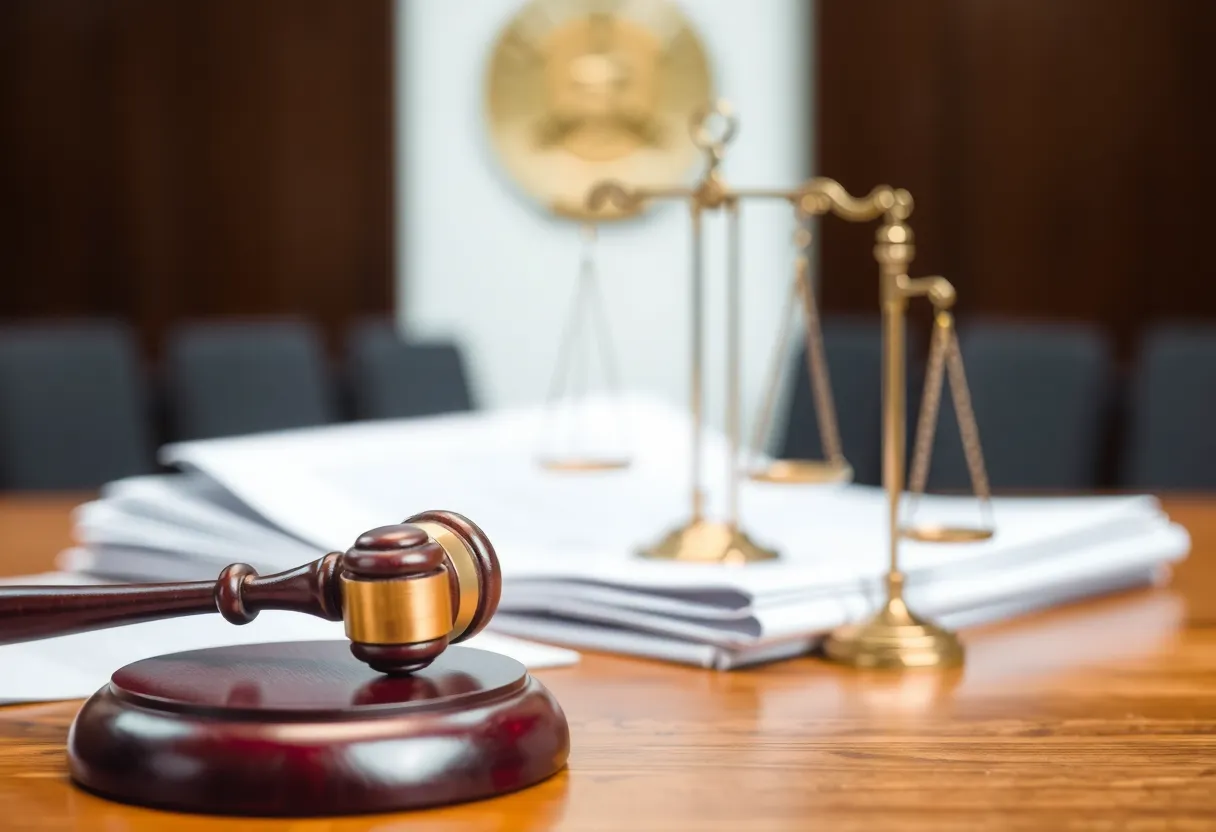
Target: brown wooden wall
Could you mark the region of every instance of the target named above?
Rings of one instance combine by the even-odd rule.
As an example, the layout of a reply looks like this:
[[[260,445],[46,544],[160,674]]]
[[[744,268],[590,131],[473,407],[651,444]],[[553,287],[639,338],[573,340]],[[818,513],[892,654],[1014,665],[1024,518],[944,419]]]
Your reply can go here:
[[[1195,0],[822,0],[818,1],[818,154],[815,170],[862,194],[880,182],[907,187],[918,203],[911,222],[918,237],[917,274],[945,273],[960,290],[960,318],[979,315],[1097,321],[1107,329],[1126,358],[1145,322],[1179,318],[1216,319],[1216,235],[1211,206],[1216,176],[1216,2]],[[828,222],[821,231],[822,292],[827,310],[877,312],[876,281],[870,253],[873,229]]]
[[[391,168],[391,3],[383,0],[2,0],[0,18],[0,319],[71,315],[109,315],[129,318],[155,349],[167,324],[184,318],[238,314],[294,314],[306,316],[334,337],[352,315],[386,312],[392,305]]]

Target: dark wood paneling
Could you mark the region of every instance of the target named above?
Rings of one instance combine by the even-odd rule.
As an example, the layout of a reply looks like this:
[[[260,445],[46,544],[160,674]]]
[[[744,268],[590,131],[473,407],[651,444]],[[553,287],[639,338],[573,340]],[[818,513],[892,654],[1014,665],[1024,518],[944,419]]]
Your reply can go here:
[[[1216,38],[1216,3],[1187,0],[933,0],[905,4],[881,0],[822,1],[818,5],[818,173],[838,179],[854,193],[883,182],[910,188],[918,205],[912,220],[919,241],[915,273],[945,273],[960,290],[960,315],[1090,320],[1105,326],[1126,358],[1146,323],[1164,318],[1216,316],[1208,201],[1216,182],[1216,121],[1211,114],[1216,73],[1209,53]],[[824,305],[830,311],[876,311],[877,290],[870,250],[873,229],[826,221],[820,234]]]
[[[4,0],[0,13],[0,318],[101,314],[126,317],[138,325],[154,349],[167,325],[187,317],[240,314],[293,314],[308,317],[333,338],[352,316],[387,312],[392,306],[391,103],[391,5],[389,0],[172,0]]]

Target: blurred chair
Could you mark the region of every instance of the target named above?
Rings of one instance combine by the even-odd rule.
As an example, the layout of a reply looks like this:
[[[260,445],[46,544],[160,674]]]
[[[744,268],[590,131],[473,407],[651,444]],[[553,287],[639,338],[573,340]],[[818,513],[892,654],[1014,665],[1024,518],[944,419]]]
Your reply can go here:
[[[167,340],[164,369],[166,405],[174,439],[194,439],[230,436],[327,424],[336,418],[332,385],[317,335],[309,325],[294,321],[224,321],[187,324],[172,330]]]
[[[1149,332],[1142,345],[1132,377],[1129,422],[1123,445],[1121,480],[1125,486],[1138,489],[1216,490],[1216,327],[1160,326]]]
[[[1100,475],[1100,461],[1110,409],[1113,368],[1109,344],[1097,330],[1079,325],[991,323],[964,327],[959,337],[989,479],[994,489],[1084,490],[1097,487]],[[944,386],[929,478],[930,489],[969,490],[971,485],[950,390]],[[914,442],[916,411],[909,411],[909,443]]]
[[[0,487],[9,490],[51,490],[94,489],[117,478],[150,472],[154,467],[154,441],[151,434],[146,385],[132,334],[123,324],[105,321],[84,321],[49,324],[31,324],[0,327]]]
[[[845,457],[854,469],[854,482],[875,485],[881,484],[881,408],[882,336],[880,322],[876,320],[828,317],[822,321],[824,347]],[[823,459],[823,451],[804,349],[799,352],[783,433],[776,450],[778,456],[788,459]]]
[[[392,323],[387,321],[367,321],[354,326],[348,338],[348,374],[353,414],[356,419],[377,419],[425,416],[473,410],[474,403],[460,350],[454,344],[412,344],[404,342]]]

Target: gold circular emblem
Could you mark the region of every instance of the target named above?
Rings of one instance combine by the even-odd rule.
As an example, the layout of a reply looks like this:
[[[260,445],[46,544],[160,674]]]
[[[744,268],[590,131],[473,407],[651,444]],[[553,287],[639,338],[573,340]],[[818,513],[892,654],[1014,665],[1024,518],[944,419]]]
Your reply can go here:
[[[690,119],[713,99],[713,85],[705,49],[679,8],[668,0],[531,0],[515,15],[501,33],[491,54],[486,85],[486,108],[493,145],[504,168],[523,189],[563,217],[609,219],[636,212],[609,206],[593,213],[586,204],[588,192],[599,181],[616,178],[632,187],[664,187],[678,185],[702,156],[689,134]]]

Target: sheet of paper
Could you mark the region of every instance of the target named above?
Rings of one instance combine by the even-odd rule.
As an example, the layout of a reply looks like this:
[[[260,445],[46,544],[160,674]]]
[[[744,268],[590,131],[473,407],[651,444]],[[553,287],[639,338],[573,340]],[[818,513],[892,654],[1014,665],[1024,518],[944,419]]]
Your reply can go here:
[[[798,587],[842,585],[882,573],[887,557],[886,497],[881,489],[860,487],[777,487],[747,483],[742,493],[742,521],[757,539],[782,551],[782,560],[740,568],[638,561],[635,550],[687,517],[687,484],[681,477],[687,457],[686,419],[676,410],[652,403],[632,402],[633,423],[638,426],[634,468],[622,473],[570,477],[539,469],[530,439],[542,422],[540,411],[515,411],[294,431],[271,436],[189,443],[166,448],[165,459],[202,470],[239,495],[277,525],[326,548],[343,548],[362,530],[426,507],[444,507],[464,513],[485,529],[500,552],[506,585],[529,578],[563,578],[672,593],[732,588],[754,597]],[[1152,497],[1000,498],[993,503],[998,534],[990,541],[968,545],[902,543],[902,566],[908,574],[990,567],[1054,553],[1102,535],[1112,540],[1164,519]],[[979,519],[975,500],[927,496],[920,501],[918,517],[928,521],[974,522]],[[712,431],[705,463],[711,508],[724,494],[724,445]]]
[[[504,571],[503,615],[585,622],[589,626],[701,642],[700,661],[721,665],[721,650],[736,653],[773,639],[797,638],[866,615],[875,607],[888,556],[887,497],[881,489],[856,486],[784,487],[744,482],[740,493],[743,525],[756,539],[781,551],[781,560],[738,567],[666,563],[638,559],[636,550],[688,517],[689,422],[683,410],[638,397],[587,408],[589,435],[614,424],[621,405],[631,426],[633,467],[621,472],[576,476],[547,472],[536,464],[547,424],[542,408],[342,425],[168,446],[162,457],[190,472],[179,480],[140,478],[112,485],[103,499],[78,511],[78,535],[84,545],[64,558],[73,566],[173,575],[212,574],[230,560],[248,561],[264,572],[295,566],[322,551],[345,549],[363,531],[429,508],[453,509],[472,518],[493,539]],[[926,613],[948,615],[982,608],[1013,610],[1078,591],[1098,592],[1130,571],[1150,575],[1154,566],[1186,557],[1190,541],[1150,497],[1000,498],[993,502],[996,536],[967,546],[901,542],[901,565],[908,578],[909,595]],[[719,517],[726,500],[727,443],[720,433],[709,429],[704,457],[707,517]],[[917,518],[926,522],[973,523],[979,519],[977,502],[969,498],[931,496],[919,500]]]
[[[271,611],[261,613],[250,625],[234,626],[215,614],[175,618],[22,643],[0,646],[0,702],[51,701],[87,697],[106,684],[111,674],[121,666],[161,654],[226,645],[303,640],[345,640],[342,622],[329,622],[301,614]],[[509,656],[532,669],[567,666],[577,663],[579,654],[568,649],[544,645],[496,633],[481,632],[463,644]],[[100,583],[80,576],[49,573],[2,580],[3,584],[55,585]]]
[[[921,613],[935,618],[976,609],[1030,604],[1059,592],[1073,598],[1100,592],[1112,582],[1122,584],[1127,574],[1147,575],[1186,548],[1185,535],[1168,528],[1151,535],[1087,549],[1079,548],[1062,557],[1008,567],[997,579],[982,575],[908,585],[908,604]],[[876,581],[831,593],[751,608],[749,616],[726,619],[671,616],[648,611],[567,599],[560,595],[539,596],[507,605],[504,611],[516,615],[527,614],[583,620],[603,625],[737,649],[762,641],[818,634],[876,613],[883,598],[880,584]]]
[[[629,528],[657,529],[687,508],[686,481],[688,437],[687,419],[674,409],[645,400],[627,400],[621,405],[634,430],[633,467],[624,473],[584,477],[558,477],[537,467],[537,453],[547,425],[543,408],[349,424],[230,439],[180,443],[161,449],[164,461],[207,472],[253,509],[293,534],[325,548],[344,548],[362,531],[429,508],[447,508],[475,517],[488,533],[506,540],[531,539],[540,531],[546,540],[562,540],[571,529],[580,543],[590,522],[616,520],[603,528],[606,535],[630,535]],[[552,529],[537,530],[535,513],[543,507],[557,518]],[[613,422],[618,418],[612,406],[587,409],[593,420]]]
[[[802,634],[737,645],[715,644],[601,623],[592,620],[502,613],[495,618],[500,628],[525,638],[535,638],[586,650],[595,650],[723,670],[733,670],[807,654],[818,645],[824,633]],[[1161,581],[1161,570],[1155,567],[1108,574],[1106,578],[1081,585],[1056,587],[1050,592],[1021,597],[1015,601],[990,604],[944,615],[935,620],[943,626],[957,630],[969,628],[1008,620],[1097,595],[1145,587]],[[1168,637],[1167,631],[1153,634],[1158,640]],[[999,661],[999,655],[989,655],[988,661]],[[1148,622],[1160,629],[1161,621]],[[1084,658],[1092,660],[1096,657],[1091,653]],[[1137,633],[1142,640],[1147,633]]]

